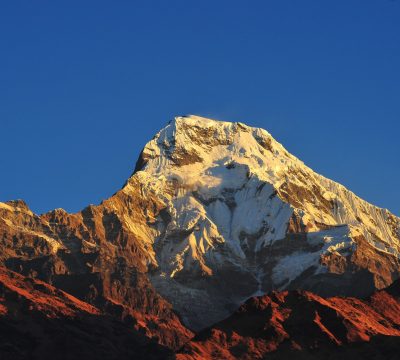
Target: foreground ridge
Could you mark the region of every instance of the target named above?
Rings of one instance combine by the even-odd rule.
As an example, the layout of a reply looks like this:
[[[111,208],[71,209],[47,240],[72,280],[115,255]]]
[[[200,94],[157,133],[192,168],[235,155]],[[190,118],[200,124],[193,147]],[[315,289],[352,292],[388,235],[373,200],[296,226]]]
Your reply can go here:
[[[157,344],[155,339],[150,339],[135,328],[133,319],[121,321],[78,299],[42,281],[29,278],[0,267],[0,358],[5,359],[52,359],[56,358],[73,359],[79,358],[92,359],[174,359],[182,360],[197,359],[286,359],[293,356],[299,359],[335,359],[339,356],[344,359],[397,359],[400,348],[400,292],[399,281],[363,300],[352,298],[335,297],[326,299],[306,291],[273,292],[264,296],[251,298],[228,318],[199,333],[175,354],[170,350]]]
[[[379,291],[364,300],[353,298],[334,297],[325,299],[306,291],[276,292],[260,297],[251,298],[227,319],[201,332],[180,350],[177,359],[181,360],[198,359],[285,359],[292,357],[303,359],[335,359],[339,356],[346,359],[396,359],[400,348],[400,284],[397,280],[392,286],[385,290]]]

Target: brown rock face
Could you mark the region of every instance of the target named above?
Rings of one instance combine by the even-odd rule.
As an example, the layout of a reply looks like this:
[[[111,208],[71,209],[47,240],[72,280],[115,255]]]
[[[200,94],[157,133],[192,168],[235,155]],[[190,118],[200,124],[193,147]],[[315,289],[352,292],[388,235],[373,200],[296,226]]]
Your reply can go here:
[[[83,300],[120,319],[134,319],[134,328],[143,332],[148,336],[171,348],[177,348],[193,335],[183,326],[171,306],[155,291],[146,274],[153,261],[151,255],[152,251],[139,235],[127,229],[122,220],[124,216],[130,216],[136,219],[137,226],[147,222],[147,217],[152,216],[150,211],[157,208],[157,203],[133,193],[126,195],[121,192],[99,206],[90,206],[76,214],[69,214],[60,209],[40,216],[33,214],[23,202],[6,202],[0,209],[1,263],[7,267],[30,277],[41,279]]]
[[[179,351],[177,359],[285,359],[289,357],[304,359],[314,359],[336,358],[341,355],[345,358],[395,359],[400,348],[400,282],[396,282],[390,288],[375,293],[365,300],[336,297],[325,299],[306,291],[273,292],[269,296],[251,298],[229,318],[201,332]]]

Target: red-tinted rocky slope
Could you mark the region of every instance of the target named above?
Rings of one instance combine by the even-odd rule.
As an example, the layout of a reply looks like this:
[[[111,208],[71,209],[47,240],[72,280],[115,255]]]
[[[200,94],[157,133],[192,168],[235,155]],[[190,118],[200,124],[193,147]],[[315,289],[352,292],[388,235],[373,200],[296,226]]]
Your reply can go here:
[[[269,295],[251,298],[229,318],[200,333],[183,347],[176,356],[178,360],[201,359],[286,359],[290,357],[298,359],[393,359],[397,359],[400,348],[400,282],[395,282],[391,287],[375,293],[366,300],[335,297],[325,299],[306,291],[274,292]],[[151,340],[142,332],[135,330],[135,319],[126,317],[124,322],[104,313],[97,308],[74,297],[42,281],[26,277],[1,267],[0,270],[0,358],[5,360],[40,359],[149,359],[174,359],[173,352]]]
[[[201,359],[284,359],[289,357],[309,359],[320,358],[337,358],[338,354],[345,358],[397,359],[400,348],[400,282],[397,281],[388,289],[377,292],[367,299],[333,297],[325,299],[306,291],[273,292],[269,295],[251,298],[231,316],[208,329],[201,332],[190,342],[183,347],[178,356],[178,360]]]
[[[134,330],[132,321],[121,322],[101,313],[99,309],[76,298],[41,281],[25,277],[0,267],[0,360],[42,359],[164,359],[172,355],[169,350],[148,339],[144,334]]]

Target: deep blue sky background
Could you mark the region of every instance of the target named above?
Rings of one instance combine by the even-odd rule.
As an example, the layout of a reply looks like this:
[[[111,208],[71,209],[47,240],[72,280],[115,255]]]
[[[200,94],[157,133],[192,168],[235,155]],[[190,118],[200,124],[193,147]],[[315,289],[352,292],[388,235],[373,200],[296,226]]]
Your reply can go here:
[[[98,203],[118,190],[131,173],[142,146],[175,115],[191,113],[225,120],[240,121],[267,129],[278,140],[315,170],[343,184],[367,200],[400,215],[400,2],[385,0],[190,1],[14,1],[0,2],[0,201],[22,198],[38,213],[59,207],[75,212],[90,203]]]

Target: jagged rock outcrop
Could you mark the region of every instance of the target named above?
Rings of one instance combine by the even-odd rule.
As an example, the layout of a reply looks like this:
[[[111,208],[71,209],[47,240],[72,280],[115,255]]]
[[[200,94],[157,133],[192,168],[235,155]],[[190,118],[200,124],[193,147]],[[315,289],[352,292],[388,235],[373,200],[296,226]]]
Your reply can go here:
[[[191,329],[198,330],[229,316],[245,299],[274,290],[297,289],[311,290],[321,295],[341,295],[364,296],[389,285],[399,276],[399,219],[388,211],[367,203],[342,186],[317,174],[288,152],[264,130],[250,127],[240,123],[221,122],[194,116],[175,118],[145,146],[137,163],[135,171],[120,191],[98,206],[89,206],[77,214],[69,214],[60,209],[38,216],[32,213],[22,201],[0,203],[0,262],[12,270],[41,279],[123,319],[128,316],[136,319],[135,326],[169,347],[178,348],[193,335],[181,322]]]

